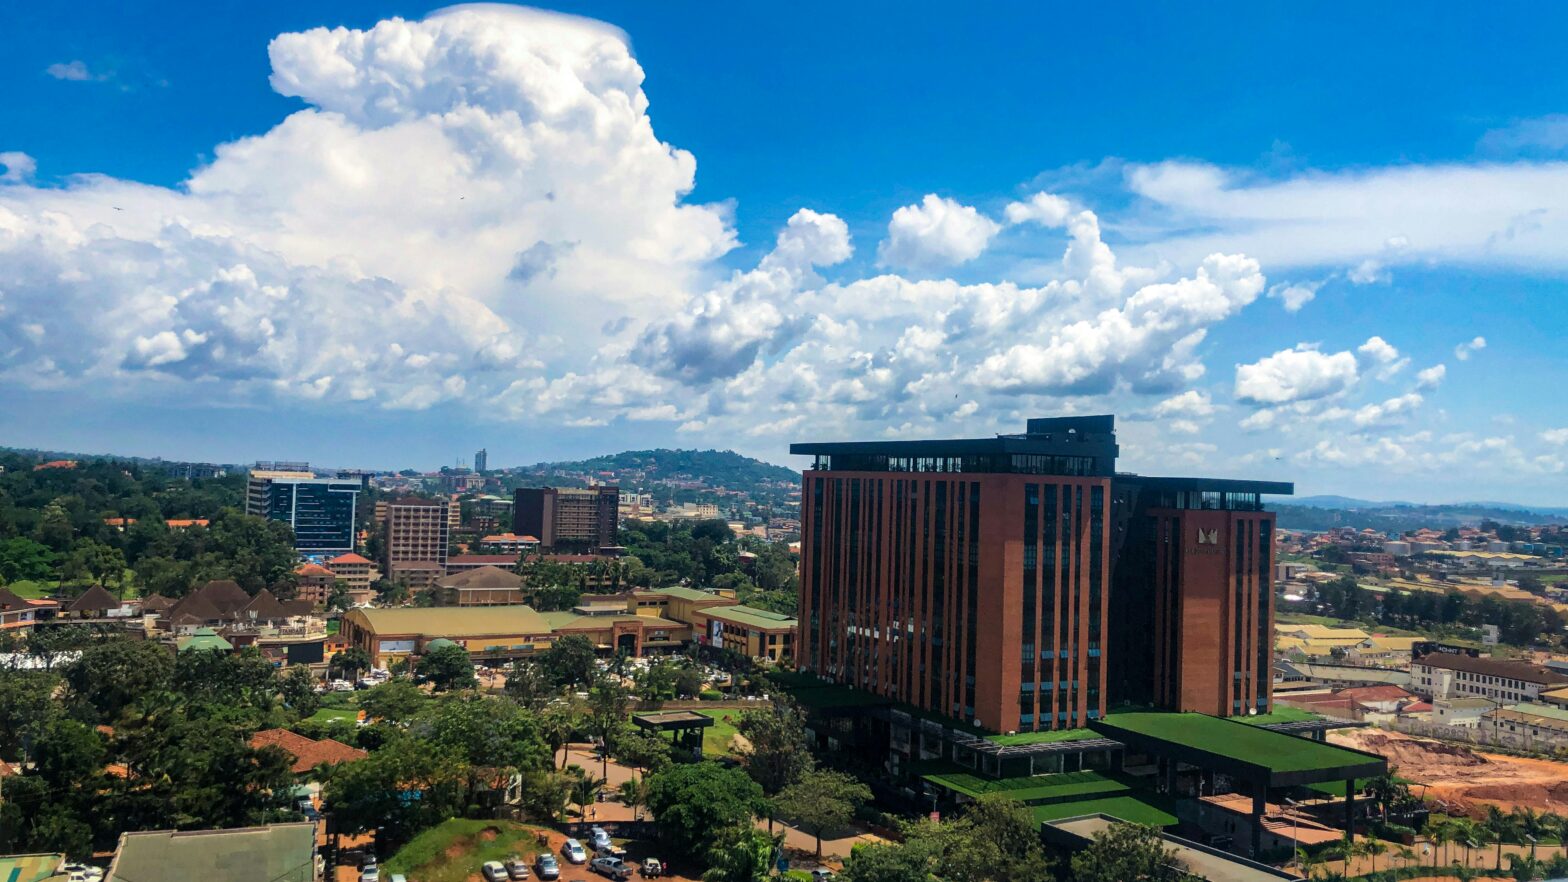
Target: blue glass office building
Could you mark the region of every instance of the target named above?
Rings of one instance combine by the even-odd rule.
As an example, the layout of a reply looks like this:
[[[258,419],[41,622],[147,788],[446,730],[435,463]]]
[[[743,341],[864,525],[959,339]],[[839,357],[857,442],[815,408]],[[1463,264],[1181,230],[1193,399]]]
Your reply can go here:
[[[346,553],[354,550],[357,495],[363,487],[358,480],[320,478],[270,477],[259,479],[253,476],[248,508],[251,513],[290,524],[296,533],[295,547],[301,554]]]

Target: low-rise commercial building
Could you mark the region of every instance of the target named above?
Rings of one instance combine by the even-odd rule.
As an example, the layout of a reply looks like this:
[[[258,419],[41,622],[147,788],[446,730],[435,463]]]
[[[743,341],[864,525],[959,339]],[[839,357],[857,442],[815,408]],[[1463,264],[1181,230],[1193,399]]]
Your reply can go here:
[[[435,583],[435,590],[442,591],[444,604],[451,606],[496,606],[524,604],[527,599],[523,591],[524,581],[522,577],[508,570],[493,566],[483,566],[465,570],[442,578]]]
[[[122,834],[107,876],[108,882],[148,882],[152,880],[219,880],[252,879],[270,882],[316,882],[322,870],[316,850],[316,828],[314,823],[302,822],[223,830],[129,832]]]
[[[1491,743],[1528,751],[1550,752],[1568,744],[1568,709],[1537,703],[1522,703],[1488,710],[1482,715],[1479,730]]]
[[[479,570],[442,580],[455,605],[434,608],[354,609],[344,616],[339,636],[366,651],[378,666],[393,657],[422,654],[434,640],[445,638],[465,648],[479,660],[499,661],[529,657],[547,650],[554,641],[572,633],[586,637],[601,653],[639,655],[673,651],[694,641],[774,661],[792,657],[797,621],[792,617],[739,605],[734,598],[684,587],[675,587],[607,595],[584,595],[572,610],[540,613],[521,603],[491,603],[504,597],[521,597],[521,579],[504,571]]]

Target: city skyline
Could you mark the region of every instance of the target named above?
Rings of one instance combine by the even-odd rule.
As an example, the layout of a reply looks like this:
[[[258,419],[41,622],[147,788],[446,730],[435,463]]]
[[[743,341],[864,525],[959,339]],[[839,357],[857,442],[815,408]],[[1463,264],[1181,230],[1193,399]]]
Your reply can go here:
[[[195,12],[178,24],[32,10],[10,34],[0,79],[17,104],[0,146],[0,441],[16,446],[235,462],[278,456],[372,467],[425,467],[482,444],[502,466],[653,447],[730,449],[802,469],[785,449],[802,438],[987,437],[1038,414],[1119,413],[1124,462],[1135,471],[1295,480],[1299,494],[1560,505],[1568,427],[1533,388],[1562,368],[1561,227],[1568,202],[1568,133],[1542,10],[1494,13],[1472,28],[1457,7],[1412,50],[1385,43],[1405,23],[1392,13],[1305,22],[1254,10],[1145,11],[1136,42],[1106,31],[1106,13],[1006,11],[1015,32],[1049,36],[1035,49],[924,10],[893,23],[865,10],[845,13],[831,34],[746,9],[715,18],[615,4],[563,4],[586,19],[520,8],[405,5],[401,20],[352,8],[294,4],[224,25]],[[1335,41],[1335,64],[1313,65],[1313,38]],[[167,24],[170,49],[142,39]],[[331,425],[301,440],[293,424]]]

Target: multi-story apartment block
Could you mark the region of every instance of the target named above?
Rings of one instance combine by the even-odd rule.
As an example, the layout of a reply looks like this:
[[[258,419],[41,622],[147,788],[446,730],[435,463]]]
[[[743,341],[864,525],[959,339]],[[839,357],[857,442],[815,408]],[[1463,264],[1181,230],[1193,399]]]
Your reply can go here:
[[[1431,652],[1414,659],[1410,667],[1412,690],[1431,700],[1462,698],[1484,698],[1498,704],[1509,705],[1540,700],[1541,693],[1568,685],[1568,674],[1546,667],[1519,661],[1474,657],[1461,653]]]
[[[1291,493],[1291,484],[1118,476],[1112,416],[1030,419],[1025,434],[977,439],[795,444],[790,451],[816,457],[803,479],[801,618],[795,657],[802,668],[848,685],[1000,732],[1082,727],[1124,696],[1177,709],[1227,716],[1270,708],[1269,648],[1272,630],[1273,515],[1262,510],[1260,493]]]
[[[411,588],[420,589],[427,588],[444,576],[450,538],[450,502],[443,498],[405,497],[389,501],[384,526],[385,572],[388,579],[406,582]]]
[[[619,488],[614,486],[601,486],[587,489],[563,488],[520,488],[515,493],[513,511],[515,533],[537,537],[542,548],[551,549],[565,545],[596,548],[614,545],[617,525]]]

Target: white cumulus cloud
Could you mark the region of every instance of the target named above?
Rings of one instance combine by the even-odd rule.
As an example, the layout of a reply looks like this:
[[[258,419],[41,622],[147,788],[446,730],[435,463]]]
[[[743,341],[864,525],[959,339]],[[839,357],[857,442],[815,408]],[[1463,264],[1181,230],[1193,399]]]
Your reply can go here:
[[[886,266],[913,269],[940,269],[968,262],[982,253],[1001,226],[974,208],[934,194],[927,194],[919,204],[903,206],[895,211],[888,225],[888,235],[878,248],[879,261]]]
[[[1481,336],[1477,336],[1472,339],[1456,346],[1454,350],[1455,358],[1461,361],[1465,361],[1469,359],[1472,354],[1486,348],[1487,342],[1485,338]]]
[[[1354,384],[1358,377],[1356,357],[1350,352],[1325,353],[1313,348],[1299,346],[1294,349],[1279,351],[1254,363],[1237,365],[1234,390],[1237,399],[1251,404],[1274,405],[1322,398],[1342,392]]]

